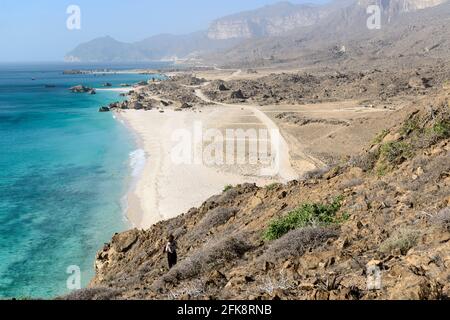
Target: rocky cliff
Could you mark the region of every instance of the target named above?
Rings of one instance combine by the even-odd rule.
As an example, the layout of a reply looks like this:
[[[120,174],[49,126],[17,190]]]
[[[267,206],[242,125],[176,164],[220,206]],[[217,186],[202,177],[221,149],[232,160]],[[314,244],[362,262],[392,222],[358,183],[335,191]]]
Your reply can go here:
[[[331,15],[338,16],[343,9],[347,11],[361,9],[361,16],[367,17],[366,10],[369,5],[378,4],[382,11],[384,20],[389,21],[404,13],[412,12],[436,6],[448,1],[446,0],[385,0],[379,1],[371,0],[347,1],[337,1],[330,4],[321,6],[299,5],[295,5],[288,2],[283,2],[256,10],[242,13],[225,17],[217,20],[212,23],[208,31],[208,37],[215,39],[250,38],[285,35],[291,31],[303,27],[315,26]],[[344,20],[355,19],[351,15],[340,17]],[[349,23],[351,21],[343,21]]]
[[[275,36],[280,35],[300,27],[312,26],[329,13],[329,11],[326,7],[322,7],[303,5],[295,5],[288,2],[283,2],[278,4],[264,7],[258,10],[247,12],[225,17],[217,20],[212,23],[208,31],[208,37],[212,39],[252,38],[254,37]]]
[[[284,2],[254,10],[225,17],[212,22],[208,30],[184,35],[176,35],[164,34],[155,36],[133,43],[120,42],[108,37],[99,38],[80,45],[66,55],[66,61],[87,62],[99,62],[144,61],[168,59],[200,58],[207,59],[211,54],[215,54],[212,63],[218,63],[220,57],[232,62],[267,58],[273,56],[281,56],[285,59],[295,57],[301,61],[310,48],[328,49],[343,38],[350,39],[358,43],[362,41],[371,41],[371,37],[379,36],[365,26],[368,16],[366,10],[368,5],[377,4],[381,7],[384,38],[391,38],[398,28],[424,28],[439,23],[439,10],[425,20],[419,15],[415,16],[412,14],[450,2],[446,0],[338,0],[322,6],[296,5]],[[403,16],[408,14],[419,23],[415,27],[408,21],[399,26],[394,26]],[[405,37],[401,35],[396,39],[382,42],[380,48]],[[432,39],[440,36],[434,32],[426,36]],[[288,46],[289,56],[283,52],[283,45]],[[417,34],[416,30],[409,29],[409,34]],[[365,39],[358,37],[354,34],[363,34]],[[390,30],[386,25],[393,25]]]

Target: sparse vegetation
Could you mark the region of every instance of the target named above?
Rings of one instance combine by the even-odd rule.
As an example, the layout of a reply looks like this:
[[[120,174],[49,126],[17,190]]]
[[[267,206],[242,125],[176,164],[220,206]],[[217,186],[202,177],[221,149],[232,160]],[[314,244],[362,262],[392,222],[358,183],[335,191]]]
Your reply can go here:
[[[352,166],[360,168],[364,171],[366,172],[370,171],[375,168],[374,167],[379,157],[379,152],[378,150],[376,151],[368,152],[360,155],[354,156],[353,156],[349,162],[349,165]]]
[[[269,185],[268,184],[265,188],[267,189],[265,190],[271,191],[276,190],[280,185],[280,183],[273,183]]]
[[[324,244],[329,239],[338,237],[339,233],[335,228],[326,228],[320,227],[316,228],[312,227],[307,227],[305,228],[293,230],[272,243],[264,255],[262,259],[266,261],[276,261],[279,259],[287,259],[291,257],[296,257],[301,256],[310,249],[318,247]]]
[[[378,177],[382,177],[386,175],[389,171],[390,170],[389,167],[386,163],[382,162],[378,164],[377,165],[375,169],[376,169],[376,174]]]
[[[445,294],[443,288],[444,290],[444,285],[435,280],[431,281],[425,281],[420,284],[419,299],[423,301],[428,301],[428,300],[432,301],[441,300],[447,300],[448,298]]]
[[[444,292],[444,285],[435,280],[430,280],[426,281],[423,281],[420,285],[419,296],[419,300],[426,301],[447,300],[448,300],[448,298]]]
[[[171,300],[178,300],[181,298],[186,296],[190,298],[198,298],[205,294],[205,284],[199,280],[196,280],[192,282],[183,286],[182,287],[172,291],[168,294],[168,299]]]
[[[68,300],[96,300],[100,301],[115,300],[120,298],[121,291],[115,289],[103,287],[97,288],[87,288],[75,291],[64,297],[61,299]]]
[[[435,124],[434,125],[432,128],[432,132],[440,138],[446,138],[450,137],[450,121],[448,120],[444,120],[446,121],[440,121]]]
[[[317,169],[308,172],[304,174],[303,179],[309,180],[310,179],[319,179],[323,177],[324,175],[330,171],[330,167],[325,167]]]
[[[165,283],[175,283],[181,280],[191,279],[202,273],[207,272],[229,261],[231,261],[240,257],[246,252],[251,249],[251,246],[242,234],[229,236],[215,241],[207,243],[174,267],[156,283],[156,287],[162,288]]]
[[[207,213],[194,229],[192,232],[191,238],[195,240],[195,239],[200,240],[212,230],[224,224],[231,218],[240,210],[236,208],[217,208],[207,212]]]
[[[390,142],[382,145],[380,151],[380,155],[390,163],[394,165],[402,163],[403,161],[411,156],[411,147],[408,143],[401,141],[397,141],[395,142]]]
[[[289,280],[283,272],[280,272],[280,277],[276,279],[275,279],[271,277],[266,277],[261,280],[261,284],[258,288],[263,292],[272,296],[275,291],[280,290],[287,290],[295,288],[293,281]]]
[[[342,183],[340,187],[342,189],[353,188],[361,185],[365,182],[361,179],[357,178],[349,180],[348,180]]]
[[[348,218],[346,215],[340,218],[336,215],[341,208],[343,197],[338,197],[330,204],[315,204],[307,203],[302,205],[297,209],[287,214],[288,215],[272,221],[264,234],[264,238],[269,241],[278,239],[292,230],[311,226],[316,227],[322,226],[321,227],[340,223]]]
[[[390,131],[386,129],[384,130],[376,136],[376,137],[373,142],[374,145],[380,144],[385,138],[389,133]]]
[[[408,135],[416,131],[420,128],[420,123],[418,119],[419,118],[414,117],[414,118],[409,119],[404,123],[402,129],[401,127],[400,133],[403,135]]]
[[[442,210],[434,216],[432,218],[432,223],[450,231],[450,207],[448,207]]]
[[[226,185],[223,190],[223,192],[226,192],[232,189],[234,187],[231,185]]]
[[[418,231],[407,228],[401,228],[385,241],[380,245],[379,251],[386,254],[392,253],[394,251],[399,250],[401,254],[406,255],[409,250],[415,246],[416,246],[420,237],[420,233]]]

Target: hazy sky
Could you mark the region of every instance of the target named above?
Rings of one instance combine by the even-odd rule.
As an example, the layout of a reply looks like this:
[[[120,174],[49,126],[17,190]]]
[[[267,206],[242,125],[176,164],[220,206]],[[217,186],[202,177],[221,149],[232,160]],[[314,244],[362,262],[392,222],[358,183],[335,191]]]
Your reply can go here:
[[[279,2],[278,0],[127,0],[28,0],[0,0],[0,38],[1,44],[0,61],[61,61],[66,53],[80,43],[97,37],[109,35],[119,40],[128,42],[140,40],[152,35],[163,33],[171,33],[180,34],[205,29],[212,20],[222,16]],[[66,23],[69,16],[66,12],[69,5],[78,5],[81,10],[81,30],[67,30]],[[319,3],[325,0],[292,0],[292,3]]]

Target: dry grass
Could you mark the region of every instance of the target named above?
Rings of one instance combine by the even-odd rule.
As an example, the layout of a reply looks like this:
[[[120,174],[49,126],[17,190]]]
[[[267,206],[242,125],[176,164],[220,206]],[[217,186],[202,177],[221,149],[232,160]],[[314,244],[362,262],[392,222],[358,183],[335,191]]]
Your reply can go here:
[[[97,301],[103,300],[101,301],[115,300],[120,299],[121,291],[104,287],[106,288],[84,289],[78,290],[71,293],[67,295],[62,298],[63,300],[78,301],[99,300]]]
[[[337,238],[339,234],[336,229],[326,228],[318,228],[308,227],[305,228],[293,230],[271,244],[264,254],[261,259],[264,261],[275,262],[281,259],[287,260],[288,258],[301,256],[306,252],[311,249],[319,247],[325,243],[329,238]]]
[[[360,155],[354,156],[353,156],[349,162],[350,167],[357,167],[361,169],[365,172],[369,172],[369,171],[373,170],[377,161],[378,161],[379,155],[379,151],[371,151],[373,152],[368,152]]]
[[[279,277],[273,277],[267,276],[263,277],[260,281],[259,290],[263,293],[268,294],[272,296],[276,290],[287,290],[294,289],[295,287],[294,282],[289,279],[286,276],[283,272],[280,272]]]
[[[418,241],[420,237],[420,232],[409,228],[401,228],[381,244],[379,248],[379,251],[386,254],[392,253],[394,251],[399,250],[401,254],[406,255],[409,250],[417,245]]]
[[[155,284],[156,289],[162,288],[167,283],[176,284],[182,281],[193,278],[217,268],[229,262],[239,258],[252,248],[251,244],[247,241],[245,236],[241,234],[232,235],[206,244],[178,264],[159,280]]]
[[[450,207],[448,207],[441,210],[441,211],[431,218],[432,222],[432,223],[449,231],[450,231]]]
[[[195,228],[193,231],[191,238],[195,240],[199,240],[198,238],[208,234],[212,230],[224,224],[238,213],[240,209],[234,208],[217,208],[207,212],[207,213]]]

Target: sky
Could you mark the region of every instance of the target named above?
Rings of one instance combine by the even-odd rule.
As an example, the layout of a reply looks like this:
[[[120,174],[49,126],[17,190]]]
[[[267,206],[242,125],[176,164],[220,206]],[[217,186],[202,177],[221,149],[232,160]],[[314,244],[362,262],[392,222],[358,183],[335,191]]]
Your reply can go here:
[[[156,34],[165,33],[182,34],[206,29],[212,20],[227,15],[279,2],[278,0],[129,0],[7,0],[0,0],[0,62],[9,62],[62,61],[65,54],[81,43],[95,38],[109,35],[120,41],[130,42],[137,41]],[[66,11],[70,5],[76,5],[81,9],[80,29],[68,30],[67,21],[70,15]],[[319,3],[325,0],[291,0],[292,3]]]

